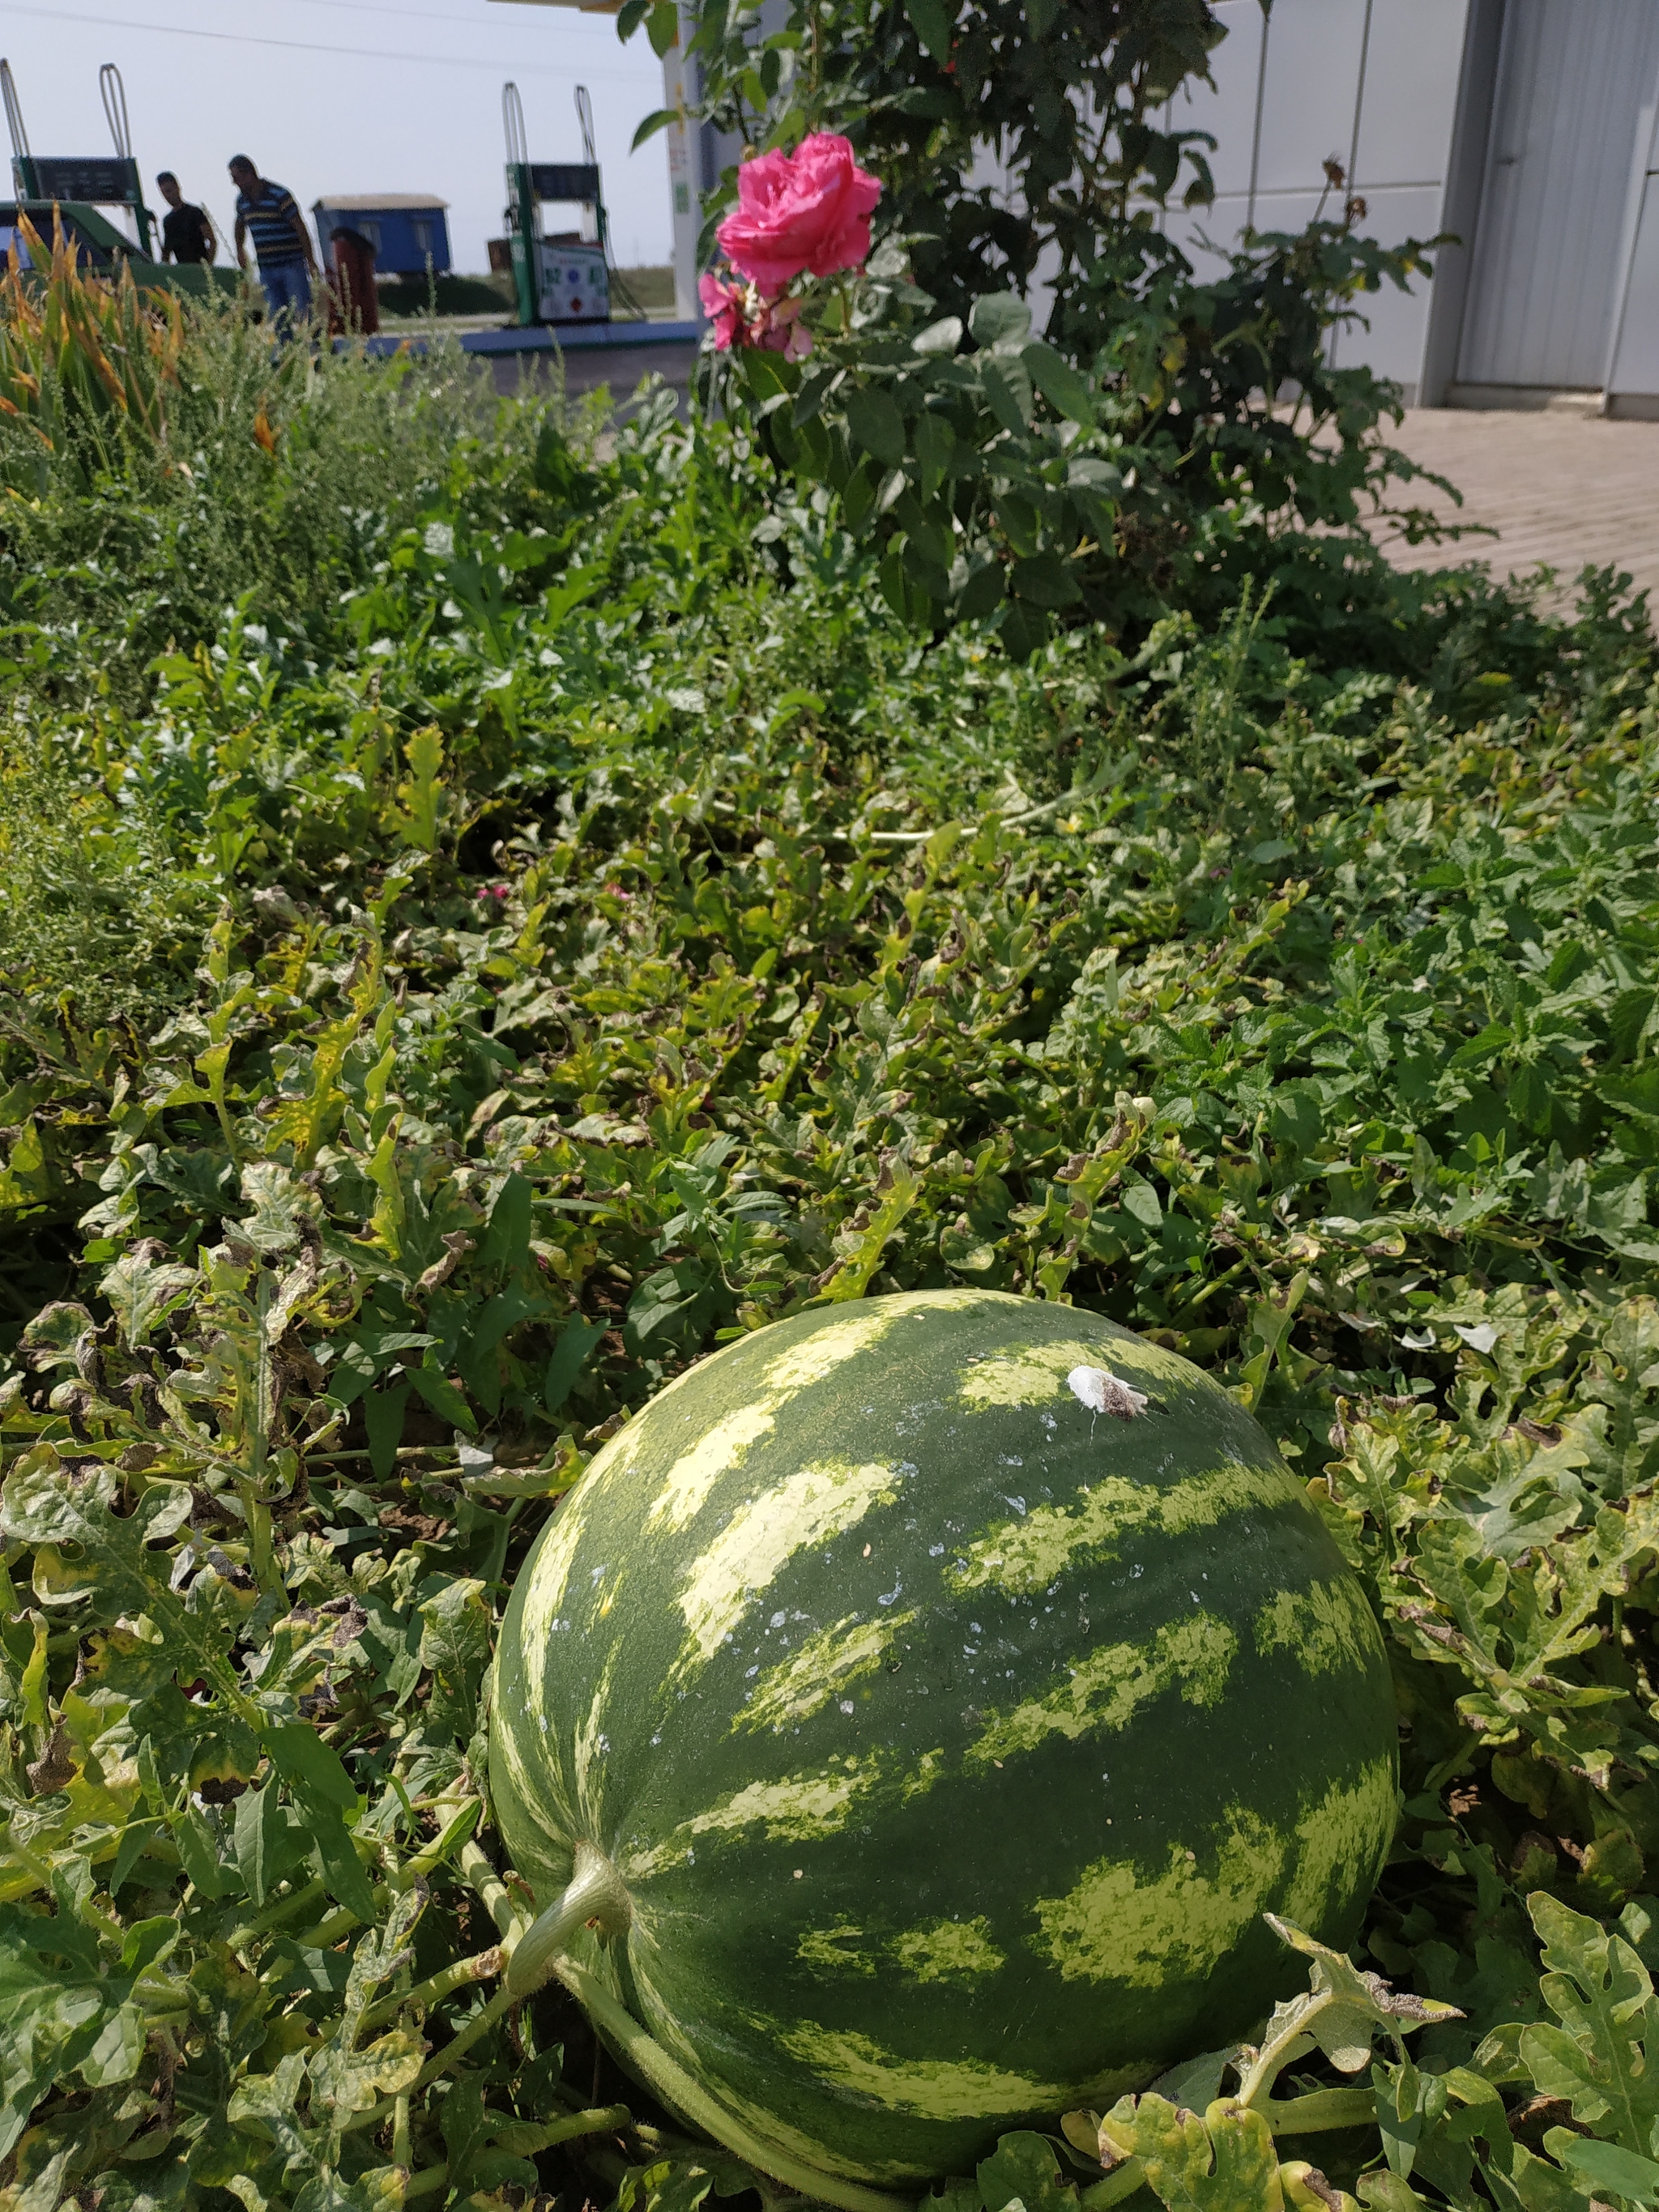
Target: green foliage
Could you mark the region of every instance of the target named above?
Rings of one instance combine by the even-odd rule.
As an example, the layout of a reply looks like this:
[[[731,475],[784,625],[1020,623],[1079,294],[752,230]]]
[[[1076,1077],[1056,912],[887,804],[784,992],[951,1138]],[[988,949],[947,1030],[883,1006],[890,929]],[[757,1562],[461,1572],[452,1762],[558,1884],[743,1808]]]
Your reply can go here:
[[[1312,539],[1222,623],[1170,616],[1133,655],[1084,629],[1013,667],[970,625],[924,651],[827,511],[761,501],[763,463],[741,432],[680,433],[653,400],[601,457],[534,404],[480,417],[471,387],[327,365],[264,451],[249,427],[274,366],[214,324],[229,391],[218,504],[146,466],[91,495],[55,475],[8,543],[0,1228],[6,1242],[0,1617],[0,2203],[373,2208],[537,2188],[644,2210],[741,2193],[756,2178],[653,2113],[555,1988],[514,2006],[500,1978],[528,1907],[503,1866],[476,1763],[488,1638],[523,1551],[604,1436],[721,1337],[817,1301],[961,1280],[1078,1301],[1213,1367],[1276,1434],[1368,1586],[1389,1634],[1401,1711],[1405,1817],[1364,1948],[1418,2012],[1329,1959],[1253,2054],[1200,2054],[1091,2136],[1019,2135],[946,2191],[954,2212],[1121,2203],[1338,2204],[1578,2212],[1649,2191],[1656,1777],[1659,1243],[1652,1219],[1659,702],[1646,624],[1597,579],[1568,624],[1468,577],[1389,581],[1342,601]],[[385,495],[366,538],[325,506],[320,468],[380,425]],[[223,535],[167,589],[163,555],[183,514]],[[52,629],[27,574],[56,547]]]
[[[192,970],[202,930],[211,912],[211,897],[179,862],[140,800],[123,806],[111,791],[107,761],[70,767],[30,732],[14,727],[0,734],[0,866],[7,888],[0,906],[0,973],[5,997],[0,1019],[15,1036],[26,1036],[47,1006],[65,1000],[82,1023],[94,1029],[125,1017],[144,1027],[193,989]]]
[[[1312,2089],[1291,2098],[1273,2099],[1272,2087],[1286,2065],[1317,2049],[1333,2068],[1350,2076],[1368,2067],[1374,2038],[1382,2033],[1406,2069],[1405,2033],[1457,2014],[1449,2007],[1395,1993],[1375,1973],[1365,1974],[1286,1922],[1272,1923],[1285,1941],[1312,1960],[1308,1992],[1275,2008],[1259,2045],[1208,2054],[1168,2075],[1144,2095],[1122,2097],[1103,2118],[1093,2112],[1068,2113],[1062,2123],[1066,2139],[1079,2149],[1097,2154],[1112,2179],[1090,2197],[1091,2204],[1115,2203],[1144,2183],[1171,2212],[1299,2212],[1322,2203],[1335,2212],[1358,2212],[1353,2200],[1304,2160],[1279,2161],[1276,2140],[1367,2124],[1377,2106],[1367,2090]],[[1228,2070],[1237,2076],[1237,2094],[1224,2098],[1215,2094]],[[1202,2118],[1187,2106],[1188,2096],[1205,2098]]]

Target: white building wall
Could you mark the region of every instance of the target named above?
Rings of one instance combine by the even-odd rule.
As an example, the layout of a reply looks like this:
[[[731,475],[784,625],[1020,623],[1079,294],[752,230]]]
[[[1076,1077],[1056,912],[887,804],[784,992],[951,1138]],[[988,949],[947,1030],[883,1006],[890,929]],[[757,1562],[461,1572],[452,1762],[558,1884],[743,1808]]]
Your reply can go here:
[[[1609,412],[1659,416],[1659,102],[1644,110],[1638,175],[1634,182],[1626,240],[1626,283],[1613,335],[1611,363],[1607,380]]]
[[[1217,12],[1229,34],[1211,58],[1215,87],[1194,86],[1178,95],[1170,112],[1172,127],[1208,130],[1218,142],[1212,161],[1218,195],[1211,209],[1170,216],[1169,228],[1202,276],[1221,266],[1217,249],[1234,244],[1243,229],[1297,232],[1320,210],[1339,212],[1344,194],[1329,187],[1323,164],[1335,160],[1367,204],[1364,231],[1386,243],[1437,235],[1444,221],[1469,0],[1279,0],[1265,21],[1258,0],[1221,0]],[[1338,361],[1365,362],[1416,395],[1423,379],[1430,302],[1428,285],[1405,295],[1390,288],[1363,302],[1370,330],[1357,328],[1338,337]]]
[[[1533,118],[1528,159],[1542,160],[1544,132],[1578,149],[1577,167],[1559,161],[1544,183],[1548,220],[1528,222],[1528,238],[1503,244],[1495,219],[1481,225],[1483,198],[1513,184],[1512,153],[1488,136],[1515,130],[1501,115],[1504,41],[1531,35],[1550,0],[1277,0],[1265,22],[1258,0],[1221,0],[1216,10],[1228,34],[1211,58],[1215,84],[1183,90],[1170,111],[1171,124],[1213,132],[1217,200],[1208,210],[1170,213],[1167,226],[1202,276],[1220,266],[1215,248],[1235,243],[1243,229],[1295,232],[1319,209],[1326,158],[1339,161],[1366,207],[1363,229],[1385,245],[1451,232],[1458,241],[1437,251],[1435,276],[1403,295],[1391,286],[1360,302],[1365,321],[1336,337],[1336,361],[1366,364],[1401,384],[1409,402],[1457,399],[1460,358],[1469,376],[1471,313],[1491,319],[1493,288],[1491,255],[1506,252],[1496,289],[1511,300],[1559,291],[1609,228],[1612,202],[1623,205],[1613,313],[1599,303],[1593,320],[1612,334],[1565,382],[1604,384],[1609,412],[1659,414],[1659,85],[1638,88],[1647,102],[1628,151],[1630,88],[1620,77],[1619,144],[1587,145],[1580,114],[1568,112],[1575,79],[1613,67],[1644,75],[1647,46],[1632,27],[1632,0],[1572,0],[1571,67],[1559,70],[1560,112]],[[1547,395],[1528,386],[1530,349],[1510,333],[1497,381],[1461,387],[1466,403],[1536,404]],[[1528,240],[1556,264],[1528,268]],[[1563,252],[1578,225],[1587,253]]]

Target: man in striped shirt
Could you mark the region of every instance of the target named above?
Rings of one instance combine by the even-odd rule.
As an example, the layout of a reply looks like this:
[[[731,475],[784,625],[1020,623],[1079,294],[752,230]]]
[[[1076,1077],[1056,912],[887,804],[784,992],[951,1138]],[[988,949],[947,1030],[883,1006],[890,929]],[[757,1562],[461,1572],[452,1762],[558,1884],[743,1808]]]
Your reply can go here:
[[[313,280],[321,281],[309,233],[291,192],[274,181],[262,179],[249,157],[239,155],[229,162],[229,173],[238,192],[235,205],[235,248],[240,266],[247,267],[246,244],[251,235],[271,324],[285,334],[293,322],[311,312]]]

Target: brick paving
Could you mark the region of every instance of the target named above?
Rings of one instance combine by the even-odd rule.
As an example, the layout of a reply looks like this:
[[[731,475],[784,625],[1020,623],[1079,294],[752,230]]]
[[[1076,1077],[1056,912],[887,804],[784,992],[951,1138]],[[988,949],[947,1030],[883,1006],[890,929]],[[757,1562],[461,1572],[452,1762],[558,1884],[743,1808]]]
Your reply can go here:
[[[1557,410],[1505,412],[1437,409],[1410,410],[1392,441],[1422,465],[1448,477],[1464,494],[1461,513],[1440,493],[1416,494],[1437,513],[1493,526],[1498,537],[1462,540],[1462,556],[1487,562],[1496,574],[1528,575],[1543,563],[1559,576],[1553,599],[1568,598],[1572,580],[1584,565],[1615,564],[1651,591],[1659,611],[1659,422],[1604,420]],[[1401,544],[1389,549],[1401,568],[1431,567],[1461,556],[1457,548],[1410,547]]]

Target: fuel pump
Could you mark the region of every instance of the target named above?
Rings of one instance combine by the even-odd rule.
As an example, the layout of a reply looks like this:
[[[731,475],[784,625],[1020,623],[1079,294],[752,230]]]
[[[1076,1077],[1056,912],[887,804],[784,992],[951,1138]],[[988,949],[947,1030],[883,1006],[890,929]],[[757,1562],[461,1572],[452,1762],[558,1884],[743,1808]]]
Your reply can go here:
[[[140,254],[153,259],[152,219],[143,202],[138,168],[133,153],[126,98],[120,71],[113,63],[101,65],[99,90],[114,146],[114,156],[50,157],[33,156],[9,63],[0,59],[0,85],[12,147],[14,189],[20,199],[37,204],[70,203],[119,209],[133,217]]]
[[[608,222],[593,137],[592,103],[586,87],[576,88],[576,106],[585,157],[581,163],[541,163],[530,161],[522,103],[516,85],[509,82],[503,88],[503,118],[506,144],[507,222],[514,277],[516,319],[520,325],[608,323],[611,319],[613,294],[627,307],[635,305],[611,269]],[[580,210],[578,228],[550,234],[544,224],[544,209],[561,204]]]

